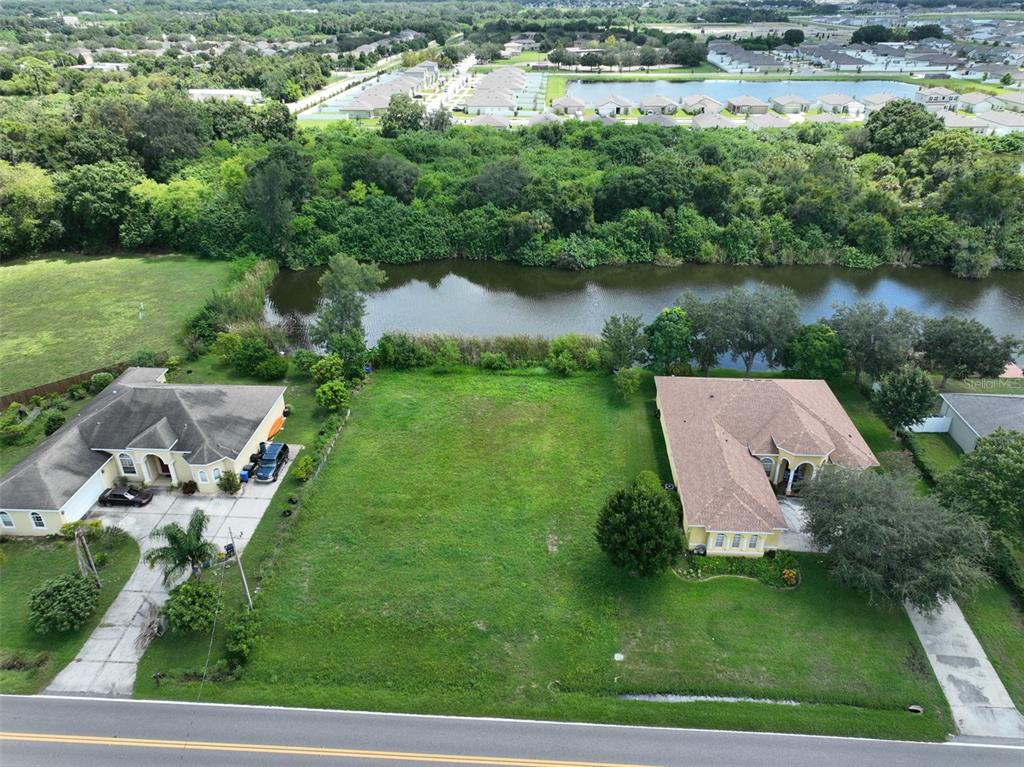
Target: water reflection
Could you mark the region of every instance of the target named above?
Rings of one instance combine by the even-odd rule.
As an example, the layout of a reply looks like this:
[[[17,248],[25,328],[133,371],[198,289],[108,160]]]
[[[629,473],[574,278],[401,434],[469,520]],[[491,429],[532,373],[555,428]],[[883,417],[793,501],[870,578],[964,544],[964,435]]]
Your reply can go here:
[[[985,281],[962,281],[936,268],[905,269],[893,267],[866,271],[817,266],[763,268],[708,265],[665,267],[638,265],[604,267],[581,272],[533,268],[507,263],[460,261],[384,266],[388,279],[383,290],[369,299],[366,325],[371,342],[388,330],[486,335],[522,333],[550,336],[573,331],[598,333],[607,316],[617,313],[641,314],[647,321],[689,288],[700,295],[714,295],[737,285],[751,286],[759,282],[793,288],[801,303],[803,320],[809,322],[830,314],[833,303],[860,300],[878,301],[934,316],[953,313],[977,318],[998,332],[1024,335],[1024,272],[999,273]],[[318,269],[301,272],[282,271],[268,294],[268,317],[275,321],[288,319],[299,337],[315,311],[319,300]]]

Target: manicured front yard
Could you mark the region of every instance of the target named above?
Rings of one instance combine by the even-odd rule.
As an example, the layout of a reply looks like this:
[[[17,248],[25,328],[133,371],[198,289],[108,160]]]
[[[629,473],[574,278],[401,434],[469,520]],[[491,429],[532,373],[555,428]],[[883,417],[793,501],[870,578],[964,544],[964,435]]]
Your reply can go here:
[[[5,360],[0,376],[0,393],[13,392],[126,360],[141,351],[173,351],[184,320],[207,300],[213,290],[226,286],[233,269],[229,263],[172,255],[144,257],[53,257],[19,261],[0,266],[0,359]],[[143,304],[143,318],[139,319],[139,304]]]
[[[1019,710],[1024,710],[1024,609],[1019,599],[1004,584],[997,582],[982,589],[969,599],[959,602],[962,610],[1011,697]]]
[[[784,592],[730,577],[696,584],[670,574],[648,582],[613,569],[593,540],[595,518],[607,494],[647,467],[669,476],[650,391],[622,405],[607,378],[585,375],[562,380],[542,373],[377,373],[353,403],[353,415],[324,471],[289,519],[268,513],[245,553],[251,580],[261,569],[263,641],[238,679],[208,679],[201,692],[206,700],[482,715],[514,716],[939,739],[952,729],[941,693],[903,611],[879,611],[828,579],[818,558],[802,557],[803,586]],[[210,636],[162,639],[147,651],[138,676],[136,695],[195,699],[201,688],[191,673],[202,667]],[[800,706],[713,702],[670,704],[620,700],[622,693],[685,693],[799,700]],[[924,704],[927,714],[917,717],[902,710],[910,703]],[[214,664],[223,654],[223,636],[214,642]],[[241,597],[231,590],[225,600],[234,609]],[[158,688],[150,679],[159,670],[167,675]]]
[[[86,625],[74,632],[55,635],[39,635],[27,626],[28,603],[31,592],[48,580],[61,575],[78,572],[74,542],[51,539],[0,539],[0,692],[29,694],[41,691],[64,666],[73,659],[129,577],[139,561],[139,547],[128,535],[112,540],[104,538],[90,545],[94,558],[104,554],[110,559],[100,570],[102,585],[98,608]]]

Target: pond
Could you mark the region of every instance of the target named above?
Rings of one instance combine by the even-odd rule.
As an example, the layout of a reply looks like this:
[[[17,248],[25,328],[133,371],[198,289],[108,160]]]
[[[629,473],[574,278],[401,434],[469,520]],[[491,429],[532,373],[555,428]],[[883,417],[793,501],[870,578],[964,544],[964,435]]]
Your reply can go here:
[[[784,80],[780,81],[748,80],[647,81],[589,81],[577,80],[569,82],[567,93],[591,105],[600,99],[613,94],[624,97],[636,103],[649,96],[662,95],[677,102],[687,96],[697,94],[709,96],[723,103],[734,96],[749,95],[768,101],[771,97],[792,94],[799,95],[812,101],[820,95],[835,92],[857,97],[883,92],[892,93],[899,97],[912,98],[917,89],[916,85],[890,80],[817,80]]]
[[[800,300],[803,321],[810,322],[830,314],[833,303],[861,300],[883,301],[889,307],[901,306],[932,317],[952,313],[976,318],[997,332],[1024,335],[1024,272],[996,273],[985,281],[963,281],[938,268],[852,270],[829,266],[751,267],[689,264],[675,267],[640,265],[602,267],[582,272],[527,267],[509,263],[466,261],[439,261],[383,267],[389,278],[383,289],[369,299],[366,326],[371,344],[386,330],[453,333],[465,335],[536,334],[550,337],[569,332],[599,333],[606,317],[619,313],[640,314],[648,321],[687,289],[706,297],[737,285],[752,286],[759,282],[792,288]],[[282,271],[270,289],[267,304],[268,320],[290,327],[295,338],[300,341],[319,304],[318,269],[301,272]]]

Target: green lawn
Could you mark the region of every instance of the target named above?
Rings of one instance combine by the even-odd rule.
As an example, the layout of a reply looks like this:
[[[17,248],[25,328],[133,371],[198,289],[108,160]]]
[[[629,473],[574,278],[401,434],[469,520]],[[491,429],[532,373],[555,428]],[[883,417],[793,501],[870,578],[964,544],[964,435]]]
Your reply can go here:
[[[111,541],[107,537],[90,545],[94,558],[104,553],[110,558],[108,564],[100,569],[102,585],[98,609],[87,624],[77,631],[62,635],[38,635],[27,627],[28,600],[31,592],[49,579],[64,574],[78,572],[74,543],[51,539],[22,539],[0,538],[0,692],[25,694],[38,693],[76,655],[140,560],[136,542],[126,535]]]
[[[500,374],[415,372],[377,374],[353,402],[353,416],[321,477],[309,488],[294,517],[267,514],[245,554],[252,579],[262,572],[261,611],[265,640],[238,680],[206,682],[201,695],[208,700],[479,715],[492,715],[939,739],[952,729],[944,701],[904,612],[877,610],[827,578],[818,558],[802,557],[803,586],[786,592],[735,578],[693,584],[671,574],[641,582],[611,567],[592,537],[596,515],[606,495],[646,467],[668,476],[648,381],[644,396],[620,405],[607,378],[587,374],[565,379],[527,372]],[[187,675],[204,661],[209,637],[164,638],[149,648],[139,672],[136,695],[196,699],[200,686]],[[696,693],[800,700],[801,706],[713,702],[665,704],[619,700],[618,693]],[[928,713],[918,718],[903,711],[909,703],[923,703]],[[150,680],[155,670],[169,675],[157,689]],[[223,654],[222,636],[214,642],[214,662]],[[241,602],[230,578],[228,603]]]
[[[50,257],[13,262],[0,267],[0,357],[5,361],[0,376],[0,393],[17,391],[125,360],[142,350],[172,351],[185,318],[203,304],[213,290],[226,285],[232,272],[232,264],[173,255],[144,257]],[[143,320],[139,319],[139,302],[144,303]]]
[[[1019,599],[1002,583],[996,582],[984,588],[967,600],[962,600],[960,606],[1017,707],[1024,710],[1024,610]]]
[[[960,448],[948,434],[942,433],[914,433],[909,438],[919,462],[930,481],[935,483],[944,472],[953,468],[959,463],[962,452]]]

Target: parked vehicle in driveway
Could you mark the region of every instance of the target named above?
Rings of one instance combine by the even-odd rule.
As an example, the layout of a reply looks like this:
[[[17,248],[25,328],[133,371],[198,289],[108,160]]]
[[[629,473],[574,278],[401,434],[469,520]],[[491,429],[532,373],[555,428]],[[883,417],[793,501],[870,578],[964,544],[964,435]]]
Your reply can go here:
[[[271,442],[272,443],[261,443],[258,465],[253,477],[256,482],[273,482],[277,480],[282,469],[289,459],[289,448],[287,444]]]
[[[99,498],[99,504],[102,506],[110,506],[114,505],[127,506],[144,506],[151,502],[153,495],[153,491],[145,489],[136,491],[128,487],[122,486],[116,486],[103,491]]]

